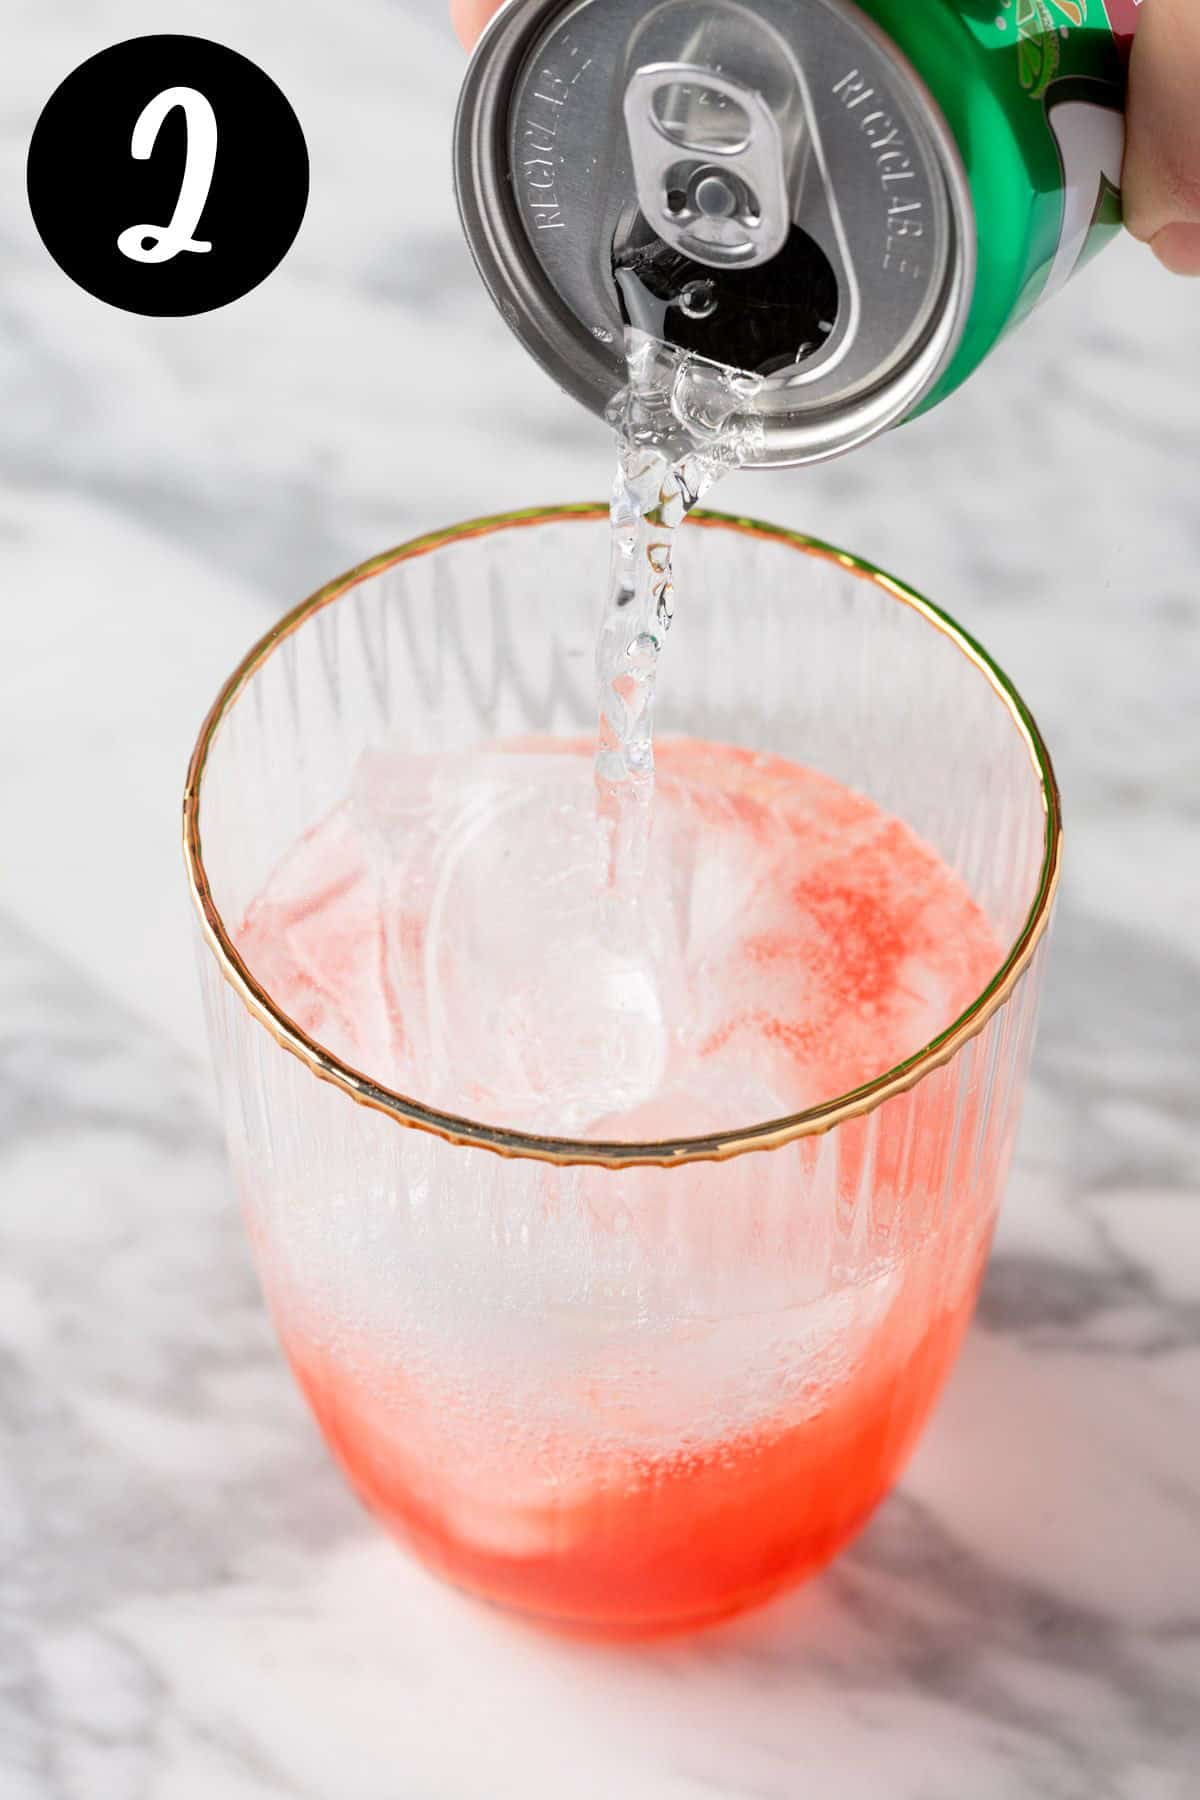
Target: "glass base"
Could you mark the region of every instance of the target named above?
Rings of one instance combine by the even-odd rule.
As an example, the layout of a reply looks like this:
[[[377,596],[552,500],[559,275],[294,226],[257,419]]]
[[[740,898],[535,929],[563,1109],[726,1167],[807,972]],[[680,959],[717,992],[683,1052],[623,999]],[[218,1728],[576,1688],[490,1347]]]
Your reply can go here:
[[[822,1410],[790,1423],[758,1428],[690,1452],[623,1459],[599,1451],[591,1490],[562,1495],[551,1472],[516,1501],[510,1491],[512,1470],[489,1469],[487,1447],[462,1447],[452,1466],[430,1452],[425,1419],[415,1416],[410,1449],[395,1408],[373,1406],[367,1382],[308,1346],[289,1345],[290,1360],[331,1450],[364,1504],[426,1567],[463,1592],[557,1631],[594,1638],[631,1641],[700,1631],[764,1604],[818,1574],[859,1531],[896,1483],[947,1377],[974,1309],[975,1287],[964,1305],[939,1315],[917,1344],[897,1357],[875,1344],[870,1363],[849,1376]]]

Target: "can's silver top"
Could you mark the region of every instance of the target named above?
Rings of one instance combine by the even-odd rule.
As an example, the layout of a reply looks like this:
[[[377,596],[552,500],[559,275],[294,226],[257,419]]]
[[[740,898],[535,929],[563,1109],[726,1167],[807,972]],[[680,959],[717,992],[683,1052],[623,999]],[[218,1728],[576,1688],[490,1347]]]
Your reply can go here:
[[[975,236],[970,196],[957,146],[927,88],[890,40],[848,0],[552,0],[508,0],[483,37],[467,73],[456,129],[456,181],[464,229],[489,291],[527,349],[567,390],[600,413],[624,382],[623,329],[630,323],[702,356],[762,375],[763,467],[809,462],[852,448],[908,415],[934,384],[958,345],[973,292]]]

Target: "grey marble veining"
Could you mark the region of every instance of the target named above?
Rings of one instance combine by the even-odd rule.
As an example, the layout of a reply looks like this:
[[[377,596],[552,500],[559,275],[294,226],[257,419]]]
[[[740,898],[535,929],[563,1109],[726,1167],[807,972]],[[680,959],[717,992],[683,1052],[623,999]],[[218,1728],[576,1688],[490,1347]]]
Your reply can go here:
[[[625,1653],[547,1640],[438,1586],[385,1543],[342,1489],[274,1349],[229,1192],[201,1034],[175,824],[183,766],[196,725],[223,674],[276,613],[339,569],[414,531],[506,505],[594,496],[608,481],[605,435],[530,369],[479,291],[451,217],[445,155],[460,57],[434,0],[268,0],[167,8],[146,0],[11,0],[0,86],[0,1195],[0,1793],[4,1800],[456,1800],[532,1794],[660,1799],[1185,1800],[1200,1792],[1200,594],[1200,289],[1170,282],[1131,244],[1113,251],[936,416],[809,475],[739,477],[719,502],[851,544],[943,601],[1002,658],[1029,697],[1054,748],[1068,808],[1070,868],[1022,1147],[975,1332],[902,1490],[827,1577],[769,1611],[694,1643]],[[260,291],[225,313],[193,321],[136,321],[74,291],[44,255],[23,207],[22,159],[39,105],[66,71],[107,42],[163,28],[202,31],[260,60],[294,100],[313,151],[313,205],[292,257]]]

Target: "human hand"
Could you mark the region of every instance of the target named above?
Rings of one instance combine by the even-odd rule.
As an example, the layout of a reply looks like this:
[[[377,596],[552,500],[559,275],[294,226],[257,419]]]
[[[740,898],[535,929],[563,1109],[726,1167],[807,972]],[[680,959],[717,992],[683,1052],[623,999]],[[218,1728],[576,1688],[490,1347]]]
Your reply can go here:
[[[1163,265],[1175,273],[1200,276],[1200,108],[1195,97],[1200,86],[1200,7],[1195,0],[1147,0],[1133,53],[1128,110],[1129,133],[1124,176],[1126,221],[1134,236],[1149,244]],[[451,17],[464,45],[471,46],[502,0],[450,0]]]
[[[1127,226],[1137,238],[1149,243],[1161,262],[1174,273],[1200,276],[1200,107],[1195,99],[1200,82],[1200,9],[1194,0],[1146,0],[1134,47],[1128,110],[1129,132],[1123,183]]]
[[[502,0],[450,0],[450,11],[453,24],[464,45],[470,49],[492,15],[498,10]]]

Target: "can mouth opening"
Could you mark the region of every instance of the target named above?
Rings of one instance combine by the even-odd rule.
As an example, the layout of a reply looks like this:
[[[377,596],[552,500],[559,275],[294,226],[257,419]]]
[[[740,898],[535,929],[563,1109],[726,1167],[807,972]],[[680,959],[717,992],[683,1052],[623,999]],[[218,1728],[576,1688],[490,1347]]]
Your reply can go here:
[[[720,160],[746,123],[727,106],[704,138],[714,165],[681,164],[677,187],[665,159],[658,227],[646,220],[623,113],[632,54],[651,56],[650,23],[690,4],[678,0],[647,15],[644,0],[511,0],[493,19],[468,67],[454,138],[456,187],[465,234],[481,275],[506,320],[530,354],[567,391],[600,416],[627,379],[623,337],[630,326],[686,351],[762,379],[757,405],[764,426],[754,466],[781,467],[820,461],[859,446],[910,415],[929,394],[958,350],[974,295],[976,237],[973,204],[960,152],[940,108],[898,47],[850,0],[755,0],[752,16],[791,41],[811,126],[797,176],[799,197],[781,250],[752,266],[721,266],[688,254],[689,233],[672,231],[669,216],[736,224],[754,201]],[[751,14],[730,0],[712,4]]]
[[[834,266],[817,241],[801,227],[793,225],[785,248],[767,264],[745,269],[715,269],[693,260],[661,240],[639,210],[628,232],[619,234],[613,252],[613,274],[625,324],[676,348],[754,375],[768,377],[797,369],[824,348],[837,326],[843,303]]]

